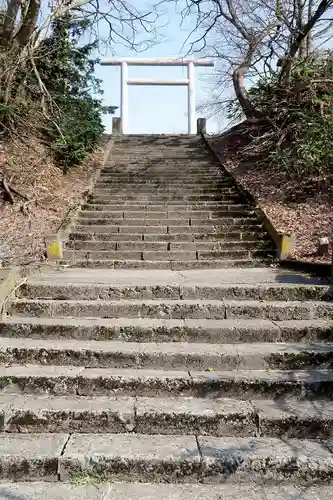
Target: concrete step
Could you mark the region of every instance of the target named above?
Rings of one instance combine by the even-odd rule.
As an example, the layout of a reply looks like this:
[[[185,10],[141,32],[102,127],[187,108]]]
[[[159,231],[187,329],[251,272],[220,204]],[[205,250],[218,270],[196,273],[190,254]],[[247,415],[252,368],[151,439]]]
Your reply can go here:
[[[261,249],[263,250],[254,249],[250,250],[246,249],[206,250],[166,250],[162,251],[154,250],[139,251],[133,250],[98,251],[92,250],[64,250],[63,254],[63,258],[68,261],[84,260],[85,259],[93,261],[118,260],[131,260],[154,261],[186,261],[228,259],[238,259],[254,257],[269,257],[274,258],[276,251],[273,249]]]
[[[142,260],[146,261],[163,260],[168,260],[173,261],[182,260],[186,261],[198,260],[196,251],[142,251],[144,252],[136,251],[108,251],[64,250],[63,255],[64,259],[68,261],[73,260],[71,261],[87,259],[94,261],[103,260]],[[248,255],[248,250],[244,252],[238,252],[241,257]]]
[[[93,192],[94,196],[102,196],[107,195],[116,199],[121,199],[125,198],[125,200],[137,199],[139,200],[147,198],[153,200],[155,199],[160,200],[176,199],[187,200],[211,200],[220,199],[225,195],[237,195],[238,193],[235,188],[221,188],[205,190],[206,189],[187,190],[183,190],[180,186],[179,190],[173,189],[168,190],[164,188],[153,190],[149,189],[143,190],[136,189],[134,188],[121,190],[117,188],[112,189],[108,188],[96,187]]]
[[[272,258],[256,260],[252,258],[247,259],[241,259],[225,260],[221,259],[217,260],[196,260],[174,261],[170,260],[164,261],[125,260],[97,260],[95,261],[86,259],[82,260],[75,259],[75,267],[78,268],[105,269],[156,269],[163,270],[212,269],[241,268],[254,268],[265,267],[272,264]],[[60,262],[60,266],[73,266],[73,262],[64,260]]]
[[[0,321],[0,336],[10,338],[21,337],[39,339],[58,339],[62,338],[92,340],[117,340],[137,342],[173,342],[230,343],[287,342],[333,342],[333,328],[332,321],[326,320],[301,320],[273,321],[265,319],[226,319],[222,320],[188,319],[183,320],[171,319],[141,318],[115,318],[111,319],[99,318],[42,317],[30,316],[9,316]]]
[[[113,177],[100,176],[95,185],[97,187],[107,187],[123,189],[135,188],[136,189],[146,188],[150,190],[153,189],[160,189],[162,188],[179,190],[179,183],[178,179],[167,180],[159,178],[146,179],[138,178],[137,179],[121,180],[112,176]],[[236,183],[231,179],[203,179],[198,176],[193,177],[190,183],[188,180],[181,183],[181,187],[189,190],[218,188],[229,187],[234,187]]]
[[[158,185],[152,185],[130,184],[121,186],[111,183],[100,182],[94,185],[95,192],[118,193],[125,194],[130,191],[135,194],[164,194],[162,193],[171,194],[176,193],[182,195],[198,195],[214,193],[222,193],[237,192],[237,188],[230,183],[226,184],[219,184],[215,183],[205,184],[198,182],[196,186],[191,187],[183,184],[183,180],[178,180],[177,186],[166,183],[161,183]]]
[[[102,192],[100,190],[93,193],[92,200],[105,200],[109,203],[134,201],[145,202],[150,201],[156,204],[160,202],[170,203],[172,201],[176,202],[177,204],[186,202],[187,203],[210,201],[218,201],[223,200],[228,201],[233,201],[236,199],[241,200],[242,198],[236,193],[226,192],[224,193],[220,191],[218,193],[194,194],[177,194],[173,192],[169,194],[162,192],[160,194],[156,193],[148,193],[144,194],[140,193],[137,194],[132,192],[122,194],[118,192],[112,193],[106,191]]]
[[[33,365],[80,366],[87,368],[118,368],[178,370],[218,371],[235,370],[257,370],[284,369],[289,370],[302,369],[331,368],[333,364],[333,344],[279,343],[230,344],[188,343],[140,343],[116,341],[92,341],[63,339],[59,340],[49,340],[17,338],[0,338],[0,361],[2,365],[27,364]]]
[[[209,399],[205,398],[181,397],[155,398],[145,397],[79,397],[75,396],[67,397],[24,395],[9,395],[0,395],[0,406],[2,414],[1,431],[8,433],[89,433],[93,434],[106,433],[122,433],[131,432],[136,434],[157,435],[208,435],[220,437],[230,436],[276,437],[286,439],[330,439],[333,429],[333,402],[324,400],[310,401],[302,401],[290,398],[284,401],[260,400],[250,401],[226,398]]]
[[[200,210],[192,211],[187,210],[179,211],[174,211],[166,212],[168,211],[151,212],[146,210],[142,211],[137,210],[129,211],[116,210],[112,211],[102,210],[94,210],[84,209],[79,212],[79,218],[85,218],[116,219],[139,219],[137,218],[156,220],[156,219],[171,220],[176,218],[179,219],[188,220],[192,218],[196,219],[213,220],[225,217],[241,217],[254,215],[254,211],[249,209],[227,210],[220,209],[213,211],[198,211]]]
[[[326,369],[304,370],[244,370],[210,371],[191,371],[147,369],[87,368],[81,366],[27,365],[0,366],[0,387],[3,393],[20,394],[32,394],[64,396],[115,396],[143,396],[154,397],[159,395],[164,397],[181,396],[199,397],[216,399],[217,397],[240,398],[246,400],[252,400],[256,398],[263,398],[275,400],[293,397],[303,400],[310,400],[317,398],[331,400],[333,395],[333,370]]]
[[[117,218],[100,216],[94,217],[93,216],[87,217],[79,216],[75,219],[78,225],[113,225],[134,226],[138,225],[149,226],[167,225],[172,226],[200,226],[205,225],[209,226],[240,225],[261,225],[260,221],[255,217],[251,216],[245,217],[240,214],[236,217],[231,217],[230,214],[225,217],[208,219],[202,218],[163,218],[152,218],[148,217],[142,218],[139,217],[135,218]]]
[[[238,203],[244,203],[244,198],[239,194],[231,194],[220,196],[215,199],[208,198],[196,199],[192,200],[181,198],[175,199],[168,197],[161,199],[161,195],[158,200],[147,196],[140,200],[138,196],[131,199],[125,196],[121,199],[117,199],[112,195],[105,194],[101,195],[97,195],[93,193],[89,198],[89,202],[93,204],[116,204],[119,206],[136,204],[137,205],[157,205],[180,206],[178,205],[187,206],[215,206],[222,203],[229,204]]]
[[[209,183],[225,181],[229,181],[230,177],[226,176],[224,172],[214,167],[206,167],[202,168],[202,164],[198,163],[196,168],[189,170],[187,166],[181,170],[182,166],[178,164],[173,163],[171,169],[169,165],[155,165],[150,167],[146,162],[135,162],[129,165],[118,163],[111,167],[107,167],[102,170],[99,178],[121,183],[125,183],[148,182],[163,182],[172,183],[178,180],[193,184],[199,182],[205,182]]]
[[[214,319],[231,319],[235,318],[252,319],[293,320],[333,319],[333,303],[329,302],[317,301],[306,302],[302,301],[271,301],[267,302],[252,300],[226,300],[222,301],[216,300],[175,300],[118,300],[114,301],[104,300],[63,300],[59,301],[51,300],[18,299],[9,304],[9,313],[16,315],[23,315],[45,317],[57,316],[118,318],[122,317],[133,318],[154,318],[185,319],[189,318]]]
[[[0,492],[5,500],[11,499],[16,500],[154,500],[158,498],[162,500],[219,500],[330,500],[333,496],[333,486],[318,486],[299,487],[286,484],[277,485],[258,485],[249,484],[245,485],[227,484],[210,485],[196,484],[173,484],[151,483],[147,484],[122,482],[102,482],[98,474],[94,476],[84,475],[74,477],[72,483],[60,482],[55,483],[35,481],[34,482],[4,483],[0,484]]]
[[[75,226],[75,232],[100,233],[108,233],[145,234],[179,234],[183,233],[194,234],[200,233],[204,235],[213,233],[217,235],[226,231],[231,232],[252,232],[263,229],[260,222],[253,219],[226,219],[226,222],[218,224],[211,224],[179,225],[172,225],[170,219],[167,223],[161,224],[145,224],[146,220],[138,219],[136,225],[133,218],[131,225],[127,219],[127,224],[82,224],[77,222]]]
[[[87,232],[85,227],[83,232],[74,231],[69,236],[69,241],[85,241],[96,242],[107,241],[116,242],[129,241],[136,242],[140,241],[151,242],[196,242],[201,243],[218,242],[222,245],[226,244],[227,245],[234,240],[247,242],[256,241],[257,244],[270,243],[270,241],[266,233],[260,230],[252,232],[223,231],[223,233],[215,232],[187,233],[161,234],[145,234],[117,233],[99,232],[96,234],[89,232]]]
[[[124,176],[119,171],[112,173],[106,173],[102,171],[97,181],[114,185],[123,186],[130,186],[134,184],[142,186],[161,186],[162,184],[178,187],[178,178],[177,173],[174,178],[168,177],[163,177],[163,174],[157,176],[153,174],[144,174],[140,171],[133,175]],[[191,174],[184,177],[184,181],[183,185],[187,187],[193,188],[197,187],[199,183],[203,185],[210,185],[214,184],[221,185],[236,185],[233,179],[218,172],[211,172],[211,175],[201,174],[196,171],[192,173],[186,170],[186,174]]]
[[[139,299],[174,299],[178,300],[191,299],[236,300],[281,301],[320,301],[326,299],[330,289],[329,285],[274,283],[232,284],[225,283],[221,284],[210,282],[208,276],[206,280],[185,282],[177,282],[177,276],[172,284],[166,278],[165,282],[154,281],[153,279],[143,279],[139,276],[136,281],[134,276],[132,281],[125,281],[125,277],[119,277],[119,284],[117,278],[111,276],[112,282],[106,280],[104,284],[99,276],[83,276],[77,281],[60,276],[48,279],[36,276],[22,285],[16,293],[17,297],[37,299],[72,300],[90,299],[94,300]]]
[[[186,436],[118,434],[71,434],[65,433],[19,434],[5,434],[0,437],[0,460],[2,465],[0,476],[1,480],[34,481],[44,479],[50,481],[74,481],[80,477],[97,477],[101,475],[112,482],[119,480],[166,483],[208,483],[219,484],[224,483],[235,484],[238,489],[240,482],[249,481],[260,486],[280,483],[287,480],[303,486],[308,482],[325,483],[333,478],[331,445],[330,441],[294,440],[287,442],[277,438],[230,437],[220,438],[213,436]]]
[[[147,250],[172,251],[187,251],[206,250],[217,251],[221,250],[254,249],[272,249],[273,251],[272,244],[268,241],[240,241],[242,240],[234,241],[216,242],[208,241],[184,242],[180,241],[179,243],[163,241],[154,242],[146,241],[122,241],[118,242],[102,241],[74,241],[76,240],[67,242],[66,247],[77,250],[84,250],[89,251],[104,250],[113,251],[117,250],[122,251],[134,250],[143,251]]]
[[[146,212],[154,214],[155,212],[180,213],[201,213],[206,212],[210,214],[219,211],[225,211],[238,212],[252,208],[246,204],[226,204],[222,202],[211,205],[196,205],[192,206],[183,204],[184,205],[155,205],[143,204],[141,205],[137,203],[131,204],[111,204],[107,205],[103,204],[96,204],[88,203],[82,206],[82,210],[104,211],[133,212],[137,213],[140,212]]]

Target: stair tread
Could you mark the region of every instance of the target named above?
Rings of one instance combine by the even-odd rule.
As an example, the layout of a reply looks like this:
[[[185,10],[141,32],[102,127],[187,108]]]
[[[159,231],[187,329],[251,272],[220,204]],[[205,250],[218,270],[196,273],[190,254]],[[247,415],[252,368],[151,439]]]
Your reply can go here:
[[[60,301],[61,304],[67,303],[72,304],[80,303],[85,304],[102,304],[113,304],[115,305],[120,304],[131,305],[139,303],[155,306],[162,305],[164,304],[169,306],[184,305],[199,305],[203,306],[208,305],[218,306],[226,305],[243,307],[250,306],[286,308],[286,306],[295,307],[301,307],[310,308],[316,306],[322,306],[328,309],[333,309],[333,303],[319,300],[314,300],[306,302],[294,300],[286,301],[274,300],[270,301],[254,300],[238,300],[196,299],[145,299],[127,300],[122,298],[118,300],[110,300],[72,299],[68,299]],[[33,303],[48,304],[52,302],[58,303],[56,300],[48,299],[40,299],[18,298],[12,304],[21,303]]]
[[[9,352],[22,350],[49,351],[86,351],[93,351],[101,353],[116,353],[150,355],[165,355],[169,354],[191,356],[209,355],[219,357],[227,356],[242,357],[259,355],[264,357],[272,355],[286,355],[311,353],[318,354],[333,353],[333,342],[317,343],[285,342],[269,343],[271,342],[255,343],[251,344],[247,343],[228,344],[173,342],[135,342],[116,340],[101,340],[95,341],[91,340],[55,339],[50,340],[25,338],[12,338],[0,337],[0,351],[3,353],[8,350]],[[235,366],[235,370],[241,361],[239,358]],[[53,363],[49,360],[45,357],[45,362]]]
[[[186,381],[190,384],[196,381],[230,380],[241,381],[273,381],[295,383],[314,383],[322,381],[333,381],[333,369],[293,370],[282,370],[278,369],[266,370],[235,370],[201,371],[195,370],[190,373],[185,370],[140,369],[136,368],[87,368],[83,366],[61,365],[39,365],[29,364],[23,365],[17,364],[13,364],[9,366],[0,366],[0,377],[27,377],[32,379],[42,377],[64,377],[76,379],[83,376],[91,379],[103,377],[106,378],[111,377],[127,379],[145,379],[145,378],[166,380],[179,379]]]
[[[182,319],[156,318],[92,318],[78,317],[74,318],[68,317],[49,317],[19,316],[12,315],[0,322],[0,324],[15,324],[20,323],[25,324],[48,325],[57,325],[72,324],[92,326],[96,325],[103,326],[121,326],[140,325],[143,327],[163,326],[170,327],[176,326],[177,327],[187,326],[202,328],[208,327],[225,328],[251,328],[255,329],[270,328],[274,328],[293,327],[302,329],[306,327],[329,326],[333,325],[333,320],[317,319],[272,321],[268,319],[243,319],[239,318],[218,320],[216,319],[206,319],[200,318],[192,319],[188,318]]]
[[[86,483],[82,475],[82,485],[78,475],[77,484],[59,483],[36,482],[12,483],[3,483],[0,487],[0,493],[4,495],[4,499],[16,498],[22,500],[135,500],[154,500],[158,498],[164,500],[261,500],[331,500],[333,496],[333,486],[316,486],[300,487],[284,484],[279,486],[271,485],[239,485],[231,484],[222,485],[182,484],[132,483],[100,482],[97,475],[95,485],[93,477],[90,485],[88,476]]]

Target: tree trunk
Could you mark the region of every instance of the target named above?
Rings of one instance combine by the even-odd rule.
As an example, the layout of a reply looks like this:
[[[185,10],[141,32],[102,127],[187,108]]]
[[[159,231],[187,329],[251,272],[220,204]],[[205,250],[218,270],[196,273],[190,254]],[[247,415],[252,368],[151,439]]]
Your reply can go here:
[[[247,119],[250,121],[263,115],[252,105],[247,93],[245,87],[245,76],[250,66],[253,56],[254,51],[250,48],[244,60],[233,72],[233,84],[236,96]]]
[[[0,34],[0,45],[3,47],[7,47],[10,43],[12,39],[14,31],[15,23],[19,9],[20,5],[20,0],[10,0],[8,4]]]
[[[26,15],[22,22],[22,24],[15,37],[15,39],[19,46],[24,46],[28,42],[31,37],[37,26],[37,22],[40,8],[40,0],[30,0]]]

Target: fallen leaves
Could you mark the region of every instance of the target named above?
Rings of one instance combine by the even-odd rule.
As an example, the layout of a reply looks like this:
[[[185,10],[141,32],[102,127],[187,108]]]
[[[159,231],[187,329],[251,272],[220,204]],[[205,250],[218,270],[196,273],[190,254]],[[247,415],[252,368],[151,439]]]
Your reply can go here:
[[[244,161],[241,156],[241,151],[243,146],[241,142],[235,146],[236,141],[228,140],[233,145],[229,148],[224,138],[222,137],[213,141],[214,148],[224,156],[224,167],[235,176],[238,181],[249,191],[270,219],[277,230],[296,235],[296,248],[292,257],[308,261],[325,262],[331,262],[332,258],[331,249],[329,255],[321,257],[317,255],[318,242],[321,237],[327,237],[333,242],[333,178],[319,177],[306,178],[301,181],[291,178],[286,173],[273,169],[262,161],[254,162]]]

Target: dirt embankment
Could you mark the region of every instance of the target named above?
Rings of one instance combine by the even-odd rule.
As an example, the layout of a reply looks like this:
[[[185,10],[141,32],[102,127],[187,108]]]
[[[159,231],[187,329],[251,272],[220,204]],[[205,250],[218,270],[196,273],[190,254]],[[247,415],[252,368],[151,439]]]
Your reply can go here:
[[[241,125],[232,129],[219,137],[210,138],[211,143],[223,161],[223,164],[252,195],[273,223],[277,230],[289,233],[293,233],[296,237],[296,248],[292,257],[306,261],[331,262],[332,258],[331,251],[329,255],[320,258],[317,253],[319,238],[328,236],[333,242],[333,178],[313,177],[297,180],[285,172],[274,169],[266,163],[264,158],[260,158],[249,160],[248,156],[241,153],[249,143],[249,136]]]
[[[46,234],[57,230],[69,210],[78,206],[93,174],[99,167],[103,158],[103,151],[98,147],[86,163],[78,167],[73,167],[66,175],[52,162],[48,149],[32,138],[21,139],[0,143],[0,180],[6,179],[5,185],[1,181],[0,192],[0,265],[5,266],[14,264],[26,265],[43,262],[45,249],[44,239]]]

